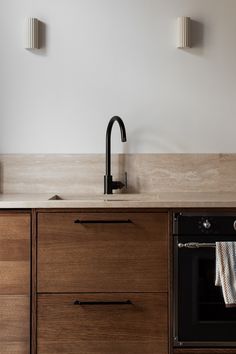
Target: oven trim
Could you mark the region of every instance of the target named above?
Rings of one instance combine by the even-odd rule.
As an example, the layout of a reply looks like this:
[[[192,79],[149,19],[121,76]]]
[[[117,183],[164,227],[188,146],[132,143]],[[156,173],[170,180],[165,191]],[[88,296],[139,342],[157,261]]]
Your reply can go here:
[[[224,348],[231,347],[236,347],[236,342],[206,342],[206,341],[188,342],[187,341],[183,342],[178,341],[178,338],[174,338],[174,347],[182,348],[186,347],[184,348],[190,347],[188,348],[195,347],[203,347],[201,348],[208,347],[216,348],[219,347],[219,348],[226,347]]]
[[[173,247],[174,253],[174,259],[173,266],[174,264],[173,277],[173,325],[173,344],[177,346],[182,346],[182,342],[179,342],[178,337],[178,237],[174,237]]]

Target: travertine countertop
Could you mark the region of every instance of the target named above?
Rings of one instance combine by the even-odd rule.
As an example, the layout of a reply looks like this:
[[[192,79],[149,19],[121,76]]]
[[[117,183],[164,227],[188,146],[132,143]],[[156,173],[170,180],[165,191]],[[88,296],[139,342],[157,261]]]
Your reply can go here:
[[[53,194],[0,194],[0,209],[33,208],[130,208],[211,208],[226,208],[230,207],[236,208],[236,193],[222,192],[212,193],[214,192],[180,192],[169,192],[164,192],[157,194],[115,194],[106,196],[102,195],[66,195],[58,193],[62,200],[49,200],[49,198],[53,197]]]

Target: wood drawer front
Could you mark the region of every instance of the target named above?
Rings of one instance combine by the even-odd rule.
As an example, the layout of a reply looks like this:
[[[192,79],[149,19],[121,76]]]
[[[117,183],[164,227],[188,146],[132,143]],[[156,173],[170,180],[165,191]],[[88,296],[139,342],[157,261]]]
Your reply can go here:
[[[108,214],[100,213],[77,214],[73,213],[45,213],[39,215],[38,224],[38,292],[120,292],[124,291],[149,292],[167,292],[167,213],[112,213]],[[94,221],[96,223],[86,224],[77,224],[73,222],[77,220]],[[131,223],[115,223],[119,221],[126,221],[131,219]]]
[[[29,294],[30,280],[30,214],[4,214],[0,214],[0,294]]]
[[[23,295],[15,296],[11,296],[1,295],[0,298],[0,354],[29,354],[30,350],[29,341],[30,343],[30,300],[28,296]]]
[[[126,293],[120,294],[106,294],[38,295],[38,350],[37,354],[76,354],[80,353],[87,354],[168,354],[167,336],[167,294],[163,293],[141,294]],[[133,302],[129,305],[74,305],[74,301],[79,299],[81,301],[123,301],[128,299]]]

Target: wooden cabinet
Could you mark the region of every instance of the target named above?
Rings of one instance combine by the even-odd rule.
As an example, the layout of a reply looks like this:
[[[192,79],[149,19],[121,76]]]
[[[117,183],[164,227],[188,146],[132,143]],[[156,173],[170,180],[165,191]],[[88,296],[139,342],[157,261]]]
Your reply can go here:
[[[8,212],[10,213],[0,213],[0,354],[29,354],[30,350],[30,214]]]
[[[43,354],[77,354],[79,353],[88,354],[167,354],[167,294],[150,293],[146,294],[136,294],[132,293],[116,294],[100,294],[39,295],[38,300],[38,353]],[[115,304],[114,301],[125,301],[128,299],[131,303],[125,304]],[[76,300],[80,300],[83,304],[79,305],[74,304]],[[102,304],[98,303],[102,300]]]
[[[167,259],[168,249],[167,245],[168,235],[168,213],[162,212],[138,212],[132,210],[128,212],[42,212],[38,214],[37,223],[37,306],[37,354],[160,354],[168,354],[168,285],[167,272],[168,266]]]
[[[167,213],[134,213],[43,213],[39,215],[38,222],[38,292],[120,292],[124,291],[131,292],[167,292]]]

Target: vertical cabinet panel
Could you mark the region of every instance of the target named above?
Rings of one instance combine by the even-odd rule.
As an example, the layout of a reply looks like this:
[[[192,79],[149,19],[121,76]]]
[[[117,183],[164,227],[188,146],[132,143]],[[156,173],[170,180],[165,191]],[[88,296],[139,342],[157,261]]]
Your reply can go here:
[[[31,222],[30,214],[9,212],[10,213],[0,213],[0,354],[30,354],[30,244]]]
[[[17,213],[19,214],[0,214],[0,294],[22,294],[29,295],[30,281],[30,215]]]

